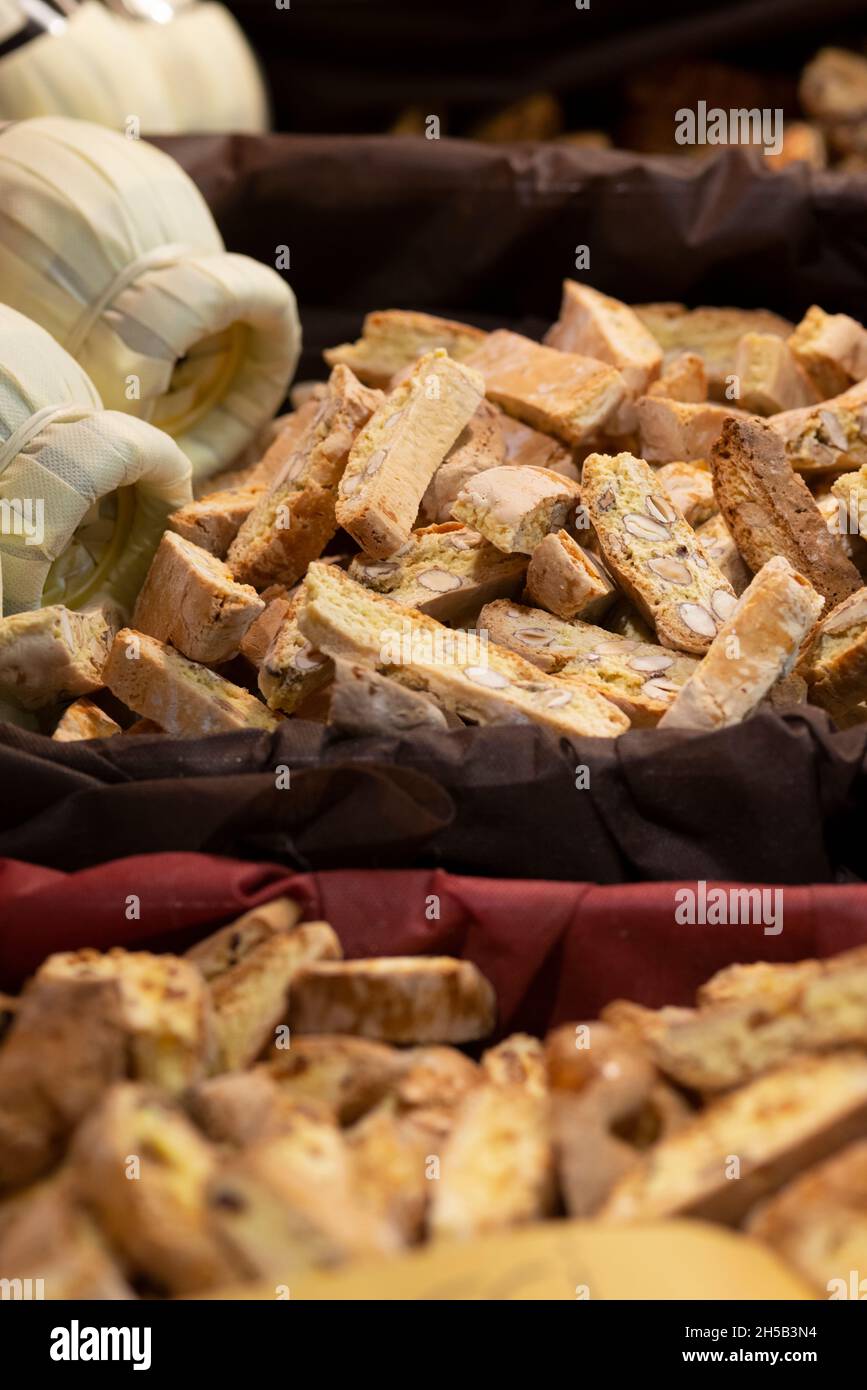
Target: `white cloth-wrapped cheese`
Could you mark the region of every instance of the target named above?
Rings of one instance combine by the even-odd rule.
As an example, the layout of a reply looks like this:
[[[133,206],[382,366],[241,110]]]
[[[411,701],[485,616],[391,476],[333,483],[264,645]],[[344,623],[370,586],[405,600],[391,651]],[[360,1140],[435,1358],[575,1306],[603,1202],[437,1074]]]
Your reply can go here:
[[[170,513],[191,499],[190,462],[171,438],[144,422],[119,412],[103,410],[96,388],[76,362],[42,329],[13,310],[0,305],[0,618],[57,602],[72,607],[106,601],[129,613]]]
[[[90,375],[105,405],[146,419],[171,434],[191,460],[197,479],[229,465],[278,409],[293,374],[300,349],[300,331],[294,295],[275,270],[245,256],[227,253],[204,199],[175,161],[149,144],[88,123],[47,116],[11,125],[0,131],[0,298],[44,326]]]

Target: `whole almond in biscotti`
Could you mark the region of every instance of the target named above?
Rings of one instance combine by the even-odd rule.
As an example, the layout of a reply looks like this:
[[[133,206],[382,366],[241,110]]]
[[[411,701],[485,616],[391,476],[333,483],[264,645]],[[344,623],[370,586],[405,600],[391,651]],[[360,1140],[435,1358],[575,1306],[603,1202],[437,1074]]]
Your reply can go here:
[[[524,555],[504,553],[474,530],[455,521],[413,530],[405,545],[387,561],[361,554],[349,566],[348,574],[358,582],[405,605],[442,621],[456,624],[473,621],[483,603],[519,593],[528,563]]]
[[[485,632],[452,631],[425,615],[366,589],[333,566],[312,565],[305,582],[297,621],[309,642],[327,655],[361,661],[409,688],[430,693],[443,708],[474,724],[531,721],[564,738],[581,734],[615,738],[629,726],[627,716],[588,682],[553,680],[509,650],[488,641]]]
[[[462,488],[475,474],[505,462],[505,443],[500,424],[502,413],[487,400],[482,400],[474,414],[444,458],[427,487],[420,506],[420,517],[429,523],[445,523],[451,519],[451,507]]]
[[[867,380],[856,384],[844,392],[817,405],[783,412],[769,417],[768,421],[784,442],[786,458],[795,470],[806,475],[831,473],[835,471],[857,469],[867,464]]]
[[[741,555],[754,572],[776,555],[783,555],[832,606],[861,587],[862,579],[835,537],[831,535],[804,481],[791,470],[782,442],[771,426],[757,419],[729,419],[712,454],[714,486],[721,511]]]
[[[687,403],[658,397],[646,396],[637,401],[637,413],[642,457],[651,462],[691,461],[708,459],[725,421],[731,415],[744,414],[728,406],[710,403]]]
[[[386,559],[407,542],[428,485],[441,463],[477,410],[484,393],[481,375],[449,358],[441,348],[419,359],[408,377],[392,391],[355,440],[338,490],[337,521],[351,534],[365,552],[376,558]]]
[[[542,469],[502,466],[476,474],[460,492],[452,508],[452,516],[478,532],[505,554],[523,553],[530,556],[544,536],[567,525],[574,515],[580,494],[578,486],[557,474]]]
[[[545,343],[562,351],[579,354],[610,363],[620,371],[630,393],[635,396],[641,395],[659,374],[662,363],[662,351],[655,339],[629,306],[586,285],[567,279],[564,283],[559,317],[545,335]]]
[[[862,588],[829,612],[816,630],[798,668],[808,685],[811,700],[835,715],[845,712],[858,705],[867,697],[867,588]]]
[[[737,601],[729,583],[705,554],[692,529],[661,489],[657,477],[645,461],[623,452],[615,456],[594,454],[585,461],[581,495],[610,572],[643,614],[653,622],[661,645],[697,654],[704,653]]]
[[[696,529],[717,512],[717,506],[713,488],[713,478],[708,464],[703,460],[694,462],[682,461],[673,461],[657,468],[656,475],[662,485],[664,491],[691,526]]]
[[[349,367],[360,380],[371,386],[387,388],[395,375],[411,365],[419,357],[441,347],[456,361],[463,361],[486,339],[484,331],[472,326],[413,311],[397,310],[373,311],[365,317],[362,337],[353,344],[347,343],[325,350],[324,357],[329,366],[343,364]]]
[[[479,615],[478,626],[489,633],[491,640],[514,651],[546,672],[596,686],[605,697],[625,712],[636,727],[654,726],[669,707],[683,685],[696,668],[695,659],[651,643],[623,637],[581,621],[567,622],[540,610],[505,601],[488,604]]]
[[[558,351],[506,330],[498,330],[488,335],[484,343],[468,360],[468,364],[483,374],[487,397],[511,415],[538,430],[551,434],[571,446],[578,445],[602,427],[615,413],[626,397],[626,383],[615,368],[594,358]]]
[[[566,531],[562,529],[546,535],[533,551],[527,573],[527,590],[530,597],[541,607],[563,619],[579,618],[585,622],[596,621],[610,608],[618,592],[602,563],[592,553],[578,545]]]
[[[686,682],[660,722],[661,726],[708,730],[739,723],[753,711],[778,680],[788,675],[796,660],[802,643],[820,616],[824,602],[805,578],[796,572],[785,558],[777,555],[763,566],[739,600],[692,676]]]
[[[739,343],[735,363],[738,392],[737,399],[743,409],[763,415],[768,415],[815,404],[820,398],[815,386],[795,357],[788,343],[773,334],[746,333]]]

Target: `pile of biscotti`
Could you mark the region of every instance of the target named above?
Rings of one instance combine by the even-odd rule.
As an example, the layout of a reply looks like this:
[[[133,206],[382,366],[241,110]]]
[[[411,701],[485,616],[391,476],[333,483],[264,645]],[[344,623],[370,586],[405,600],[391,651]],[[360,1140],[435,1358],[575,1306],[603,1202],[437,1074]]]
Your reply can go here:
[[[596,1022],[560,1025],[543,1040],[517,1033],[471,1057],[461,1046],[492,1034],[497,1004],[489,984],[471,963],[440,957],[342,959],[338,938],[325,921],[300,922],[297,904],[283,898],[223,928],[181,956],[92,949],[49,956],[19,996],[2,1000],[7,1028],[0,1046],[0,1278],[42,1280],[46,1299],[194,1295],[255,1279],[287,1290],[303,1271],[446,1239],[462,1239],[564,1214],[616,1225],[684,1215],[744,1228],[773,1245],[823,1294],[867,1264],[867,949],[823,961],[728,967],[700,989],[696,1007],[651,1009],[615,1000]]]
[[[418,313],[391,310],[368,315],[361,340],[326,351],[329,379],[302,387],[263,459],[227,477],[172,517],[127,627],[100,610],[75,614],[55,606],[0,622],[0,696],[53,714],[54,737],[74,739],[133,732],[192,736],[241,728],[273,730],[286,715],[321,719],[353,734],[531,721],[560,736],[615,737],[633,725],[709,730],[736,724],[767,703],[783,711],[809,699],[846,727],[867,717],[867,331],[854,319],[813,306],[796,327],[768,311],[625,304],[567,280],[559,318],[541,344],[507,330],[484,331]]]

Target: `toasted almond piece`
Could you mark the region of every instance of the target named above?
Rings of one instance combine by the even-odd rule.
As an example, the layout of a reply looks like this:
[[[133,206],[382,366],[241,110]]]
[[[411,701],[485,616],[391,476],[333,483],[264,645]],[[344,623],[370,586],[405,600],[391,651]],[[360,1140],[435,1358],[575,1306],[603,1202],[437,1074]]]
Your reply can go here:
[[[653,621],[661,645],[700,654],[708,648],[725,616],[718,610],[724,596],[734,601],[734,593],[725,578],[705,554],[694,533],[670,499],[660,489],[658,479],[645,461],[624,452],[614,457],[592,453],[585,462],[581,493],[609,569],[644,616]],[[659,561],[672,562],[661,569]]]
[[[116,1000],[106,995],[106,1021],[118,1024],[127,1035],[129,1075],[135,1079],[154,1084],[174,1093],[204,1074],[210,1051],[210,1007],[207,989],[199,971],[193,965],[177,956],[125,951],[117,947],[104,953],[89,948],[49,956],[35,975],[33,987],[38,991],[44,984],[69,984],[87,994],[97,981],[116,985]]]
[[[782,555],[769,560],[758,572],[740,599],[734,601],[726,594],[726,603],[716,611],[724,620],[709,649],[694,673],[689,677],[660,721],[660,726],[708,730],[734,725],[749,716],[778,680],[789,675],[803,641],[819,618],[824,602],[805,578],[796,572]]]
[[[770,333],[786,339],[794,325],[779,316],[763,309],[751,310],[736,308],[702,307],[691,309],[676,303],[633,305],[637,316],[651,332],[664,350],[664,371],[673,358],[685,351],[695,352],[703,359],[708,377],[709,393],[712,399],[725,401],[728,381],[733,373],[737,346],[746,332]]]
[[[750,1213],[747,1225],[748,1232],[775,1249],[814,1285],[821,1297],[862,1299],[864,1286],[862,1272],[867,1264],[867,1139],[852,1144],[800,1176]]]
[[[835,537],[831,536],[804,481],[791,471],[782,442],[771,426],[757,419],[744,420],[730,418],[712,454],[714,486],[720,510],[742,556],[754,572],[776,555],[784,556],[830,604],[836,604],[862,586],[860,576]]]
[[[599,1214],[601,1220],[627,1222],[679,1215],[737,1224],[756,1201],[772,1193],[802,1171],[863,1134],[867,1120],[867,1056],[851,1049],[820,1057],[804,1057],[768,1073],[709,1105],[697,1118],[653,1148],[638,1168],[619,1182]]]
[[[287,1018],[290,991],[304,967],[317,960],[338,960],[342,954],[339,940],[328,923],[309,921],[291,931],[272,935],[244,955],[236,965],[214,978],[211,989],[219,1070],[232,1070],[249,1065],[270,1044],[275,1045],[275,1031]]]
[[[861,324],[846,314],[828,314],[817,305],[812,305],[787,341],[794,357],[813,382],[818,399],[826,400],[867,377],[867,332]]]
[[[255,728],[270,731],[277,727],[277,720],[255,697],[208,668],[195,663],[153,637],[125,627],[116,636],[103,672],[104,683],[113,693],[138,714],[152,720],[168,733],[196,736],[241,728]]]
[[[580,496],[577,485],[558,475],[539,468],[517,468],[506,465],[476,474],[459,494],[452,508],[452,516],[481,534],[502,552],[509,555],[519,552],[531,555],[546,535],[565,526],[572,518]]]
[[[568,445],[577,445],[604,425],[626,398],[626,383],[616,369],[595,359],[542,346],[523,336],[504,330],[498,330],[488,335],[484,343],[468,360],[468,365],[483,373],[486,395],[508,413],[534,428],[554,435]]]
[[[733,415],[745,417],[745,412],[718,404],[708,403],[688,403],[657,397],[646,396],[639,399],[637,406],[641,454],[648,462],[692,461],[708,459],[727,418]]]
[[[491,986],[472,963],[443,957],[387,957],[376,959],[311,964],[294,983],[290,1003],[290,1024],[300,1034],[342,1032],[393,1043],[464,1042],[485,1036],[494,1027],[496,1004]]]
[[[610,608],[618,593],[601,561],[578,545],[566,531],[561,529],[544,537],[533,552],[527,572],[527,590],[530,597],[544,609],[564,619],[578,618],[586,622],[596,620]]]
[[[539,1039],[526,1034],[513,1034],[492,1048],[483,1053],[481,1066],[487,1081],[494,1085],[523,1087],[531,1093],[541,1097],[547,1094],[548,1087],[544,1048]]]
[[[662,352],[656,340],[627,305],[583,284],[568,279],[563,282],[563,292],[559,318],[545,336],[545,344],[560,350],[608,362],[619,370],[630,393],[635,396],[641,395],[659,374],[662,363]]]
[[[474,530],[453,521],[412,531],[406,544],[390,560],[381,561],[362,554],[354,559],[348,570],[350,577],[378,592],[441,621],[456,623],[473,621],[484,603],[519,593],[527,565],[526,557],[516,554],[505,554]]]
[[[341,363],[351,368],[361,381],[375,387],[388,387],[393,377],[416,361],[419,357],[441,347],[455,360],[462,361],[484,341],[486,335],[483,331],[471,326],[412,311],[386,310],[369,313],[364,320],[362,338],[353,344],[343,344],[325,351],[324,358],[331,367]]]
[[[200,1136],[191,1123],[167,1098],[145,1087],[129,1084],[115,1086],[78,1129],[70,1155],[70,1179],[76,1196],[88,1207],[134,1277],[146,1279],[164,1293],[176,1295],[206,1291],[238,1277],[239,1267],[225,1253],[212,1227],[205,1198],[208,1183],[219,1171],[218,1152]]]
[[[701,403],[706,401],[708,396],[708,376],[702,356],[694,352],[682,352],[668,360],[660,377],[649,385],[646,393],[653,397],[659,397],[692,403]]]
[[[249,911],[192,946],[185,954],[187,960],[193,963],[206,980],[212,981],[235,966],[257,946],[274,936],[291,931],[297,924],[301,915],[301,908],[298,902],[288,897],[279,897]]]
[[[762,415],[768,415],[815,404],[820,398],[815,386],[793,351],[791,338],[788,343],[774,334],[746,333],[740,341],[735,362],[735,373],[739,387],[738,399],[744,409]]]
[[[411,1056],[379,1042],[347,1035],[318,1035],[300,1036],[296,1034],[287,1049],[277,1049],[265,1064],[268,1074],[283,1094],[296,1103],[316,1102],[328,1106],[340,1124],[351,1124],[374,1107],[397,1086],[411,1064]]]
[[[440,348],[419,359],[408,378],[391,393],[355,439],[340,485],[337,503],[337,520],[369,555],[385,559],[401,548],[408,538],[427,487],[444,458],[476,412],[484,392],[481,375],[449,358]]]
[[[172,645],[190,660],[213,665],[229,660],[237,654],[241,641],[252,623],[264,612],[265,604],[250,585],[236,583],[229,569],[223,561],[168,530],[163,536],[136,602],[132,622],[133,628]]]
[[[858,383],[842,393],[815,406],[793,410],[770,416],[768,422],[784,443],[786,459],[795,470],[806,475],[821,475],[836,471],[860,468],[867,463],[867,381]]]
[[[337,657],[334,662],[334,677],[329,710],[329,725],[353,736],[398,734],[423,729],[445,730],[450,726],[445,713],[433,699],[424,693],[400,686],[371,667],[352,663]]]
[[[77,613],[59,604],[30,612],[23,612],[0,619],[0,696],[25,709],[38,709],[56,701],[62,701],[97,690],[103,685],[103,671],[113,636],[112,624],[101,609]]]
[[[528,718],[567,737],[581,732],[612,738],[629,726],[625,716],[590,686],[570,681],[568,688],[541,675],[533,666],[502,648],[487,643],[482,633],[473,637],[446,629],[430,618],[369,592],[335,569],[314,564],[307,576],[298,624],[318,650],[371,663],[404,685],[428,691],[446,710],[479,723]]]
[[[434,1186],[428,1223],[431,1237],[463,1239],[547,1216],[554,1204],[553,1157],[546,1099],[523,1085],[486,1085],[475,1088],[464,1100],[442,1154],[439,1180]]]
[[[82,697],[67,706],[51,737],[56,741],[76,741],[111,737],[122,732],[120,725],[90,700]]]
[[[751,582],[752,573],[742,558],[723,517],[717,512],[713,517],[696,527],[696,536],[705,555],[719,570],[731,586],[736,596],[740,596]]]
[[[4,1203],[3,1208],[15,1206],[0,1227],[0,1269],[17,1272],[3,1298],[16,1298],[15,1285],[23,1286],[18,1298],[43,1297],[49,1300],[126,1300],[134,1297],[97,1226],[73,1199],[68,1178],[65,1174],[24,1192],[17,1203]]]
[[[461,432],[432,477],[420,504],[420,515],[429,523],[443,523],[451,520],[451,507],[464,485],[477,473],[505,462],[505,443],[500,421],[505,418],[497,408],[486,400],[482,400],[468,423]]]

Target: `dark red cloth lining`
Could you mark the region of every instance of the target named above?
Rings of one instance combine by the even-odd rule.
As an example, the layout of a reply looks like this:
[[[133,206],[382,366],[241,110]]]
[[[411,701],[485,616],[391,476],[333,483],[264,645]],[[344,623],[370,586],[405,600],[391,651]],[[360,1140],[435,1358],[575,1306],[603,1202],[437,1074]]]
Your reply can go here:
[[[0,859],[0,987],[13,990],[52,951],[84,946],[144,946],[180,950],[217,925],[284,892],[301,897],[307,918],[322,916],[334,924],[348,956],[435,953],[454,954],[474,961],[493,982],[499,1001],[499,1030],[542,1030],[560,1021],[593,1016],[613,997],[628,997],[652,1006],[692,1002],[696,987],[715,971],[735,961],[786,960],[828,955],[867,942],[867,885],[788,886],[782,889],[783,931],[767,936],[761,925],[687,926],[675,922],[676,891],[687,884],[664,883],[605,886],[577,883],[463,877],[436,870],[337,870],[298,876],[278,866],[190,853],[172,853],[126,858],[69,874],[8,859]]]

